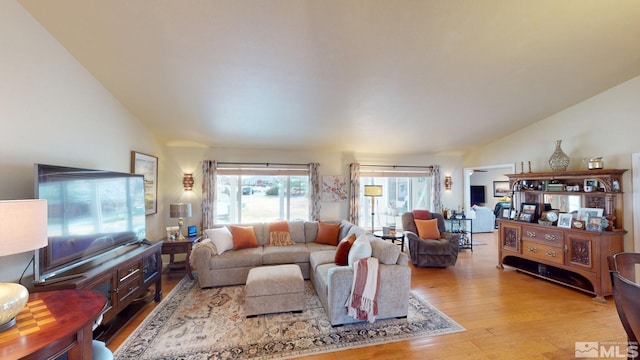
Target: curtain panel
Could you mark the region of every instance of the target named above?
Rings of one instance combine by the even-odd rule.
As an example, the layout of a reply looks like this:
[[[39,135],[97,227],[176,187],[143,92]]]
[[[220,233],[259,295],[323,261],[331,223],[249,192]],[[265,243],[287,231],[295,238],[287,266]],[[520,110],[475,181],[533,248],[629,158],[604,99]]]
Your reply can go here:
[[[359,224],[359,200],[360,178],[360,163],[351,163],[350,166],[350,179],[349,206],[349,221],[354,224]]]
[[[201,228],[202,230],[211,228],[215,224],[216,212],[215,200],[216,188],[217,164],[216,160],[205,160],[202,165],[203,175],[203,179],[202,190],[203,194],[201,206],[202,210],[202,221]]]

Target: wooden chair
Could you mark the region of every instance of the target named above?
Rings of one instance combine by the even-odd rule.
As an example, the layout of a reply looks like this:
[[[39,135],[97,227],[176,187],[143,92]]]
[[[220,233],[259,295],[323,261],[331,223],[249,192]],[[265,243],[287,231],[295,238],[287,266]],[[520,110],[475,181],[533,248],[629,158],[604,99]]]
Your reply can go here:
[[[636,342],[640,333],[640,284],[636,283],[636,265],[640,265],[640,253],[629,253],[621,252],[608,257],[608,262],[612,284],[612,291],[618,314],[624,328],[627,334],[629,342]]]

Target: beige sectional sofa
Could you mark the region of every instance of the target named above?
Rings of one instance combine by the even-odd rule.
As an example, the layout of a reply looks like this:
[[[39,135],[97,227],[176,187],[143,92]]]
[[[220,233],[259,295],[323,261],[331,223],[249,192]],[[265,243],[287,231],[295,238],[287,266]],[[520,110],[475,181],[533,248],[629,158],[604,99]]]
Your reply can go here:
[[[242,224],[253,226],[259,246],[255,248],[225,251],[222,255],[213,255],[209,248],[202,246],[195,246],[191,256],[201,288],[230,285],[245,284],[249,272],[252,268],[264,265],[297,264],[300,268],[304,279],[310,279],[328,315],[332,326],[360,321],[347,315],[346,302],[351,290],[353,278],[353,269],[349,266],[339,266],[334,263],[336,246],[315,243],[319,223],[311,221],[289,221],[288,226],[294,245],[286,246],[265,246],[269,240],[269,223]],[[339,240],[352,234],[368,236],[372,247],[372,256],[378,258],[380,265],[380,289],[378,299],[379,318],[407,317],[411,270],[408,264],[408,256],[402,252],[399,246],[375,237],[360,227],[346,221],[340,221]]]

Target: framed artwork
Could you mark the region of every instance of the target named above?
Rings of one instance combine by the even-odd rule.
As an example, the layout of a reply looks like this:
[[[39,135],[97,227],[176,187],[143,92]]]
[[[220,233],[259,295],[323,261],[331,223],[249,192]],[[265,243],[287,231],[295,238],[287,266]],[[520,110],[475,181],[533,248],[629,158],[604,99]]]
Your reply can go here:
[[[580,208],[577,215],[577,219],[580,220],[587,222],[590,217],[602,217],[603,213],[603,209],[599,208]]]
[[[573,217],[571,213],[560,213],[558,217],[558,221],[557,226],[563,228],[570,228],[572,227],[572,223]]]
[[[132,151],[131,154],[131,173],[140,174],[144,176],[145,200],[145,215],[155,214],[157,211],[157,190],[158,168],[158,158],[154,156]]]
[[[499,197],[508,196],[510,193],[509,185],[509,181],[493,181],[493,196],[495,197]]]
[[[510,218],[511,209],[509,208],[504,208],[502,209],[501,218],[508,219]]]
[[[599,232],[602,231],[602,217],[596,216],[589,216],[585,226],[586,226],[586,230],[591,231]]]
[[[513,219],[512,220],[516,218],[516,213],[517,213],[515,209],[511,209],[509,216],[509,219]]]
[[[167,240],[176,240],[178,237],[179,230],[179,226],[169,226],[171,227],[166,227],[166,234]]]
[[[347,195],[348,187],[345,180],[345,176],[322,176],[322,201],[333,202],[343,201],[347,200]]]

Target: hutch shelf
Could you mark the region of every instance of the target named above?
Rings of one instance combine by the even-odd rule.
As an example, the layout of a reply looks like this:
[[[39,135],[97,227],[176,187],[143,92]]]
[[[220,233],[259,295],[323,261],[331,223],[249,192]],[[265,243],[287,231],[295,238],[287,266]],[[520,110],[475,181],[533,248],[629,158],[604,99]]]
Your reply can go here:
[[[622,174],[628,170],[618,169],[594,170],[512,174],[508,175],[512,197],[511,206],[516,212],[514,217],[498,219],[499,229],[498,268],[502,268],[506,265],[527,273],[595,295],[594,300],[600,302],[606,302],[605,296],[611,295],[611,286],[608,273],[607,256],[623,251],[624,235],[622,193]],[[577,216],[584,208],[602,213],[601,219],[603,224],[601,231],[589,231],[583,222],[577,221]],[[566,227],[558,226],[557,216],[546,218],[547,211],[559,214],[571,214],[571,223]],[[533,211],[530,216],[519,217],[522,211]]]

